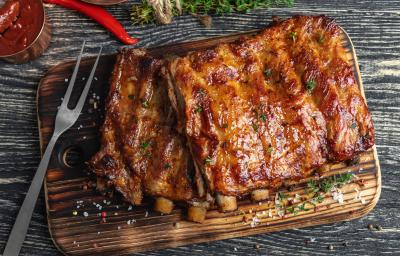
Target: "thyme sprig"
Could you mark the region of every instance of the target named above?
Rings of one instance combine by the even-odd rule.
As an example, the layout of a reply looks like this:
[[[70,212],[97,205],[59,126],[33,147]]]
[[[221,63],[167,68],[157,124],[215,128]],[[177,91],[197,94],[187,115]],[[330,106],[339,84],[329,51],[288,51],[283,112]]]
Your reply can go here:
[[[181,12],[178,10],[175,0],[171,0],[172,14],[174,16],[189,14],[204,15],[221,15],[234,12],[247,12],[253,9],[284,6],[291,7],[293,4],[294,0],[180,0]],[[157,21],[155,10],[153,8],[146,0],[142,0],[140,4],[133,5],[131,9],[131,20],[134,25],[140,25],[154,23]]]
[[[344,185],[352,181],[355,175],[351,173],[346,173],[342,174],[339,174],[324,178],[320,180],[311,180],[307,182],[307,186],[304,190],[305,195],[303,196],[296,194],[294,198],[290,197],[282,192],[277,193],[275,200],[275,205],[277,212],[279,216],[283,216],[288,213],[296,215],[300,212],[308,211],[316,208],[318,203],[322,203],[327,196],[327,194],[340,188]]]

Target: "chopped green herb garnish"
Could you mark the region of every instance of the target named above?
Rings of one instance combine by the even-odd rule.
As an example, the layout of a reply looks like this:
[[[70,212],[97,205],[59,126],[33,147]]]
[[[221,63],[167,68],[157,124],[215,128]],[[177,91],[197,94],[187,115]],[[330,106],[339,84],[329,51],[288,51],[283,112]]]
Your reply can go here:
[[[199,113],[203,111],[203,110],[201,106],[197,106],[195,109],[195,113]]]
[[[198,88],[198,93],[200,94],[204,94],[202,95],[206,94],[205,90],[202,88]]]
[[[265,77],[270,77],[272,74],[272,70],[270,69],[266,69],[264,72]]]
[[[258,125],[254,123],[252,123],[252,128],[255,129],[253,130],[257,132],[258,130]]]
[[[205,164],[209,164],[212,163],[212,159],[208,156],[205,160],[205,162],[204,160]]]
[[[356,129],[357,127],[357,123],[353,122],[355,123],[352,123],[351,127],[352,129]]]
[[[273,151],[273,147],[270,146],[267,150],[269,154],[270,153]]]
[[[135,97],[135,95],[131,94],[129,96],[128,94],[128,99],[133,100]]]
[[[142,107],[147,108],[149,108],[149,102],[146,100],[142,100]]]
[[[223,123],[221,127],[225,129],[228,128],[228,124],[226,123],[224,123],[224,125]]]
[[[311,93],[314,89],[316,85],[315,81],[312,79],[311,79],[307,81],[306,84],[306,89]]]
[[[279,192],[278,194],[278,198],[281,200],[288,198],[287,197],[284,192]]]
[[[308,211],[311,209],[306,207],[307,203],[315,208],[317,207],[316,203],[322,203],[325,198],[325,193],[329,193],[333,191],[337,188],[339,188],[348,183],[355,177],[352,173],[346,173],[342,174],[339,174],[324,178],[318,181],[314,180],[307,181],[307,187],[303,189],[308,198],[311,193],[311,198],[305,199],[299,202],[296,202],[282,192],[279,192],[277,196],[280,201],[276,203],[276,207],[279,208],[278,210],[296,215],[299,211]],[[286,208],[282,201],[287,198],[291,203]],[[295,199],[299,199],[301,198],[297,193]]]
[[[141,146],[142,149],[146,149],[150,146],[151,142],[149,139],[148,141],[142,142],[140,146]]]
[[[263,112],[260,116],[260,118],[263,119],[261,120],[265,122],[267,119],[265,112],[264,114]]]
[[[297,37],[297,33],[292,31],[292,32],[289,33],[289,38],[294,41],[295,41]]]
[[[303,203],[298,206],[298,209],[301,211],[306,211],[310,210],[306,208],[306,202]]]
[[[164,165],[164,169],[168,169],[172,167],[171,166],[169,163],[167,163]]]
[[[318,39],[317,40],[318,43],[320,44],[324,43],[324,39],[325,40],[323,36],[324,35],[319,35]]]

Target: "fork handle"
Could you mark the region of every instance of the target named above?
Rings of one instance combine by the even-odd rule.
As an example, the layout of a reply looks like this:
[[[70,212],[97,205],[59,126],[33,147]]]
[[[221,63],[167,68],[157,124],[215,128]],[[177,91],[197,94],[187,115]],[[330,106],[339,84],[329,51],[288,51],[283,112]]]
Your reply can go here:
[[[17,256],[19,253],[25,238],[30,222],[35,205],[42,186],[43,180],[45,176],[48,165],[51,158],[51,154],[57,141],[58,137],[57,135],[53,135],[51,139],[46,148],[45,152],[39,165],[36,172],[26,196],[17,216],[16,220],[12,229],[5,248],[3,255],[6,256]]]

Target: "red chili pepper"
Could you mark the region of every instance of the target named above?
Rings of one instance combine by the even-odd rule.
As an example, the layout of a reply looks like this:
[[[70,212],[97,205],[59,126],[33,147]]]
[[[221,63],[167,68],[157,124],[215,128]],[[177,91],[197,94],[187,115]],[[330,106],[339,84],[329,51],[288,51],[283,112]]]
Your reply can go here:
[[[44,0],[45,3],[55,4],[71,9],[75,10],[89,17],[94,20],[116,36],[120,40],[125,44],[134,44],[138,42],[138,39],[130,37],[126,31],[118,21],[108,12],[104,9],[98,6],[91,4],[82,2],[78,0]]]

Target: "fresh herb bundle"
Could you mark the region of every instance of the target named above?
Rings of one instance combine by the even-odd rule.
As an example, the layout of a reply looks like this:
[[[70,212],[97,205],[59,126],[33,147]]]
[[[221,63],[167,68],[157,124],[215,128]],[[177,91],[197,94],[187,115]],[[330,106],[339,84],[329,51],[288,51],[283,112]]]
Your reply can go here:
[[[234,12],[246,12],[253,9],[262,8],[266,8],[283,6],[292,7],[294,0],[169,0],[165,1],[161,0],[155,1],[153,0],[151,4],[146,0],[142,0],[142,4],[136,4],[132,6],[131,15],[131,20],[134,25],[140,25],[158,22],[168,23],[164,20],[171,21],[171,16],[161,20],[157,17],[161,16],[157,12],[166,10],[165,15],[178,16],[183,14],[206,15],[214,14],[215,15],[221,15]]]

